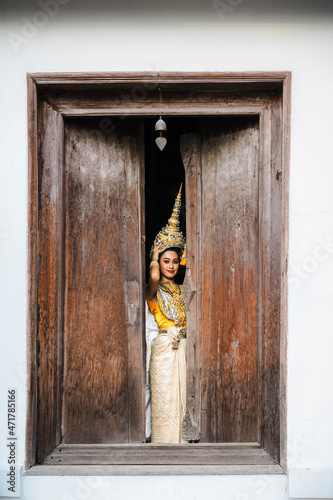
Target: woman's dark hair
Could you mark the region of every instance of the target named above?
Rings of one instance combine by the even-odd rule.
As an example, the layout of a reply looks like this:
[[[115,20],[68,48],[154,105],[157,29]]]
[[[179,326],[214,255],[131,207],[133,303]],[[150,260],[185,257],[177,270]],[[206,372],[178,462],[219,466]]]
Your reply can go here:
[[[182,256],[182,252],[180,248],[176,247],[165,248],[159,255],[159,257],[158,261],[160,261],[161,256],[167,251],[173,251],[177,253],[180,262]]]

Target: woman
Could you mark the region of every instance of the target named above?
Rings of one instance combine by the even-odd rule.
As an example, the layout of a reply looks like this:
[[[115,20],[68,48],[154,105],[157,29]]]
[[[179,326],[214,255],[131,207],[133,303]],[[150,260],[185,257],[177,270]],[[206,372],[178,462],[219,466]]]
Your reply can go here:
[[[181,287],[174,282],[181,263],[181,255],[185,247],[185,240],[179,228],[179,219],[181,192],[180,187],[171,217],[166,225],[156,237],[151,253],[151,257],[149,282],[146,289],[146,297],[150,313],[154,315],[159,329],[158,333],[153,341],[147,343],[147,357],[149,361],[150,343],[151,349],[149,368],[149,379],[151,407],[151,443],[182,443],[182,421],[185,414],[186,402],[186,308],[181,292]],[[148,317],[148,324],[152,319]]]

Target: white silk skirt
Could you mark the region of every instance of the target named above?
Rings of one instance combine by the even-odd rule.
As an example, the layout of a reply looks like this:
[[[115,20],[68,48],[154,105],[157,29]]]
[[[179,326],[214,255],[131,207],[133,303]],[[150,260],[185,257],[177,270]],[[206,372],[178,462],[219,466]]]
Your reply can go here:
[[[151,443],[182,443],[182,422],[185,414],[186,404],[186,329],[173,327],[164,330],[160,330],[152,345],[149,370],[150,386],[151,410]]]

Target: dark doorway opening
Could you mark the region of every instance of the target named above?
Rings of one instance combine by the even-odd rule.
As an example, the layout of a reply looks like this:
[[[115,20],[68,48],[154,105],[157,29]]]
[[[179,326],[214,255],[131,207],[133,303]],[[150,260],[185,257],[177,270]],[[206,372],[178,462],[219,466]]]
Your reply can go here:
[[[194,116],[184,116],[180,117],[170,116],[163,116],[167,126],[166,138],[168,142],[162,152],[155,143],[156,134],[155,129],[155,124],[159,117],[157,116],[148,117],[144,119],[145,171],[145,220],[146,262],[146,283],[148,279],[150,256],[150,252],[155,236],[167,222],[171,214],[173,204],[181,183],[183,181],[182,196],[182,203],[180,219],[180,225],[182,232],[186,237],[186,212],[185,208],[186,194],[185,172],[180,150],[180,139],[182,135],[191,133],[204,135],[206,130],[213,128],[222,129],[227,133],[237,132],[254,123],[258,123],[258,116],[225,116],[221,117],[211,116],[198,117]],[[183,283],[185,272],[185,267],[181,267],[177,278],[179,283]]]
[[[197,126],[195,118],[187,117],[183,118],[167,116],[163,118],[167,125],[167,143],[163,151],[160,151],[155,142],[156,135],[155,128],[155,124],[158,116],[145,119],[144,129],[145,141],[145,213],[146,235],[146,283],[148,279],[150,256],[150,250],[156,235],[167,222],[171,214],[174,202],[181,183],[183,183],[182,194],[182,202],[180,218],[180,227],[184,235],[186,235],[186,222],[185,203],[186,197],[185,174],[184,168],[180,152],[180,135],[186,133],[196,131]],[[178,276],[178,282],[182,283],[184,278],[185,268],[181,266]]]

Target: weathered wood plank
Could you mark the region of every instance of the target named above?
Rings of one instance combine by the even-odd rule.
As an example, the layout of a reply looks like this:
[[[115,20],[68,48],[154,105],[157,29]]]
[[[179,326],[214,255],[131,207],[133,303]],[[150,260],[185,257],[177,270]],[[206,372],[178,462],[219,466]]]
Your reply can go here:
[[[32,79],[29,75],[27,79],[28,111],[28,146],[29,150],[28,181],[28,294],[27,317],[27,418],[26,427],[27,425],[26,439],[26,467],[34,465],[36,458],[36,449],[37,441],[35,432],[37,419],[37,392],[38,384],[37,361],[36,357],[37,351],[38,299],[38,244],[37,231],[38,221],[37,216],[38,194],[38,152],[37,139],[38,135],[37,130],[37,95],[36,88]]]
[[[64,389],[63,412],[63,442],[72,443],[124,443],[133,440],[143,441],[143,344],[142,305],[140,299],[142,287],[142,265],[140,231],[140,205],[138,179],[140,166],[139,155],[139,121],[127,119],[126,123],[119,121],[112,132],[103,135],[95,126],[95,121],[69,121],[66,125],[66,231],[65,240],[66,262],[66,276],[64,310]]]
[[[143,297],[144,283],[144,245],[142,245],[142,235],[145,229],[144,219],[142,215],[144,207],[144,157],[143,146],[144,142],[143,131],[143,123],[137,121],[131,126],[126,126],[126,134],[123,143],[126,173],[125,198],[125,224],[123,237],[126,242],[126,257],[125,261],[126,273],[125,305],[127,312],[128,364],[127,370],[128,380],[129,442],[143,442],[145,434],[145,379],[146,375],[145,366],[145,339],[144,330],[145,326]]]
[[[38,254],[39,258],[38,275],[38,324],[37,328],[38,372],[38,410],[37,433],[39,437],[37,453],[38,460],[42,460],[60,440],[60,425],[59,412],[61,401],[60,389],[61,381],[61,357],[59,357],[59,344],[61,337],[62,322],[59,313],[62,302],[62,247],[61,224],[61,181],[62,149],[62,116],[43,101],[38,108],[38,136],[44,140],[39,141],[38,156],[38,182],[39,186],[38,211]]]
[[[282,174],[281,229],[281,292],[280,329],[280,385],[279,389],[280,407],[280,462],[283,468],[287,469],[287,345],[288,323],[288,257],[289,235],[289,183],[290,171],[289,167],[290,157],[290,129],[291,107],[291,72],[286,77],[283,83],[282,106]]]
[[[99,107],[92,105],[79,108],[72,104],[66,105],[62,103],[62,112],[64,116],[72,117],[87,116],[118,116],[123,114],[136,116],[167,115],[182,116],[188,114],[207,116],[207,111],[209,115],[223,116],[236,115],[234,116],[245,115],[258,115],[267,104],[267,102],[252,104],[240,103],[229,104],[228,102],[222,103],[210,103],[205,106],[204,104],[200,105],[195,105],[185,100],[177,105],[164,103],[163,105],[157,104],[147,104],[138,106],[135,102],[129,102],[122,106],[105,103]]]
[[[203,136],[202,168],[203,210],[203,230],[202,241],[203,255],[202,280],[203,284],[202,297],[202,335],[203,339],[202,382],[203,401],[202,406],[202,440],[208,442],[241,441],[258,441],[258,410],[257,343],[258,319],[258,121],[249,118],[236,120],[230,119],[223,122],[213,119],[206,121]]]
[[[201,443],[182,443],[181,446],[179,444],[159,443],[134,443],[112,444],[100,444],[96,443],[92,444],[59,444],[51,453],[76,453],[83,450],[87,453],[100,453],[98,451],[109,450],[110,452],[122,450],[155,450],[164,450],[168,449],[173,450],[180,450],[181,453],[186,453],[190,451],[201,450],[209,452],[212,450],[217,450],[221,451],[230,450],[234,452],[238,450],[244,450],[248,451],[253,450],[254,452],[262,450],[262,446],[258,443],[253,442],[249,443]]]
[[[48,101],[65,115],[86,115],[96,116],[96,114],[106,115],[129,114],[138,114],[149,115],[153,114],[178,113],[183,109],[183,114],[192,108],[192,114],[205,114],[205,107],[209,110],[209,114],[222,113],[218,109],[222,107],[229,109],[231,113],[237,112],[244,114],[243,106],[247,107],[249,113],[258,113],[258,108],[263,108],[282,89],[282,79],[273,77],[271,82],[258,78],[252,82],[244,81],[238,76],[235,81],[229,81],[227,77],[220,76],[215,79],[200,80],[196,78],[192,80],[185,77],[183,83],[178,79],[169,82],[167,76],[158,79],[150,78],[143,78],[139,81],[130,77],[126,80],[114,78],[111,73],[109,78],[99,82],[98,78],[94,81],[85,80],[78,77],[77,81],[68,77],[57,81],[50,79],[50,84],[39,83]],[[163,94],[163,102],[160,102],[158,88],[162,88]]]
[[[286,78],[291,74],[287,71],[278,71],[264,72],[257,71],[253,72],[143,72],[139,73],[135,72],[120,72],[70,73],[33,73],[30,75],[38,85],[75,85],[79,84],[86,85],[95,85],[115,84],[119,83],[123,84],[127,82],[133,85],[155,82],[159,84],[168,83],[175,83],[224,84],[229,83],[234,85],[238,83],[246,83],[265,84],[265,89],[268,82],[277,83],[283,83]]]
[[[89,476],[134,476],[138,475],[149,476],[159,476],[163,475],[170,476],[177,476],[190,475],[197,476],[220,475],[285,475],[285,471],[280,465],[188,465],[180,467],[177,465],[161,465],[157,466],[149,465],[92,465],[88,466],[80,465],[76,465],[72,466],[68,465],[62,466],[42,465],[33,467],[24,473],[27,476]]]
[[[180,149],[185,170],[186,190],[186,243],[187,249],[186,274],[183,286],[183,295],[188,297],[187,305],[187,408],[183,423],[183,439],[189,441],[200,441],[201,411],[201,264],[201,146],[201,138],[199,134],[187,134],[180,137]]]
[[[44,464],[53,465],[51,464],[66,465],[92,465],[96,464],[107,465],[168,465],[172,464],[179,465],[196,465],[199,463],[203,465],[271,465],[277,463],[267,454],[255,455],[240,453],[233,455],[203,456],[199,454],[189,454],[185,457],[179,456],[178,452],[172,453],[169,450],[161,456],[156,456],[156,454],[125,454],[122,456],[111,456],[108,454],[90,455],[92,454],[68,455],[51,455],[44,460]]]
[[[282,117],[281,100],[275,100],[263,112],[261,122],[261,153],[260,182],[262,195],[260,205],[260,249],[261,311],[260,368],[259,372],[260,382],[260,441],[264,447],[275,459],[279,460],[280,424],[280,416],[279,412],[280,402],[279,394],[280,376],[280,316],[281,282],[281,208],[282,196],[281,192],[282,178],[282,152],[281,123]]]
[[[231,444],[221,445],[217,444],[169,445],[156,445],[152,444],[138,445],[60,445],[45,459],[44,464],[49,465],[55,464],[62,465],[66,464],[71,465],[75,464],[80,465],[98,464],[102,465],[121,464],[135,465],[139,464],[152,465],[195,465],[199,463],[203,465],[216,465],[249,464],[266,465],[276,463],[272,457],[257,443],[249,444],[240,444],[236,447]]]
[[[177,450],[181,453],[186,453],[190,451],[209,452],[215,451],[222,452],[230,450],[233,454],[239,450],[251,451],[255,453],[259,451],[264,451],[259,443],[254,442],[246,443],[230,442],[232,443],[202,443],[198,442],[189,444],[187,443],[178,444],[144,443],[146,444],[138,443],[110,444],[59,444],[51,453],[77,453],[83,450],[86,453],[99,453],[109,449],[109,453],[118,452],[124,452],[141,450],[142,454],[146,450],[164,450],[168,449],[173,450]]]

